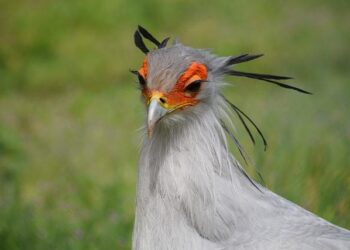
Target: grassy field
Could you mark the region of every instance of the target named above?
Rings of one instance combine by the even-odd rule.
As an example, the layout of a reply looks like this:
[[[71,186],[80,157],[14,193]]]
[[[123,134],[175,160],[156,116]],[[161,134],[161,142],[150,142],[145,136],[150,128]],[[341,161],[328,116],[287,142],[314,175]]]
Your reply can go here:
[[[144,58],[131,40],[137,24],[142,24],[160,38],[167,36],[178,37],[184,44],[200,48],[213,48],[213,52],[220,55],[237,55],[241,53],[265,53],[265,58],[239,67],[243,70],[296,76],[295,84],[313,92],[313,96],[303,95],[244,79],[227,78],[233,85],[226,88],[225,93],[232,101],[253,117],[269,141],[268,151],[264,152],[261,143],[254,148],[249,142],[243,128],[238,126],[241,140],[251,154],[264,178],[267,187],[325,218],[344,227],[350,228],[350,70],[350,28],[349,1],[311,1],[243,0],[234,1],[218,0],[214,1],[156,0],[138,2],[116,0],[41,1],[0,1],[0,249],[130,249],[130,243],[134,212],[136,166],[138,159],[139,137],[137,129],[143,122],[143,109],[134,80],[127,70],[138,68]],[[248,171],[254,175],[254,169],[248,166]]]

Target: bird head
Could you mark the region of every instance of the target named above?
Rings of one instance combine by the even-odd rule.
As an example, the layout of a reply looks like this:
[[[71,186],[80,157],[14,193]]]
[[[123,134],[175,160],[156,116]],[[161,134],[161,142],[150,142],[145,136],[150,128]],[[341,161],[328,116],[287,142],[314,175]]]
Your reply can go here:
[[[214,83],[216,74],[215,75],[210,63],[211,55],[207,52],[189,48],[177,43],[171,47],[158,49],[148,52],[137,74],[140,86],[142,97],[148,109],[147,123],[149,136],[151,135],[156,125],[157,124],[168,119],[181,116],[183,118],[197,108],[197,107],[209,102],[215,96],[214,93],[217,87]]]
[[[143,100],[147,108],[147,125],[149,137],[151,136],[157,124],[170,118],[179,117],[186,119],[186,115],[192,114],[198,109],[211,103],[219,97],[222,98],[219,89],[224,75],[229,75],[252,78],[279,85],[279,86],[296,90],[305,93],[310,93],[296,87],[279,82],[279,80],[286,80],[291,78],[280,76],[263,74],[249,73],[233,70],[232,65],[256,59],[262,56],[245,54],[237,56],[219,57],[212,54],[207,50],[190,48],[183,45],[176,41],[170,47],[166,47],[169,37],[160,42],[145,29],[139,25],[134,35],[134,39],[135,45],[146,55],[139,69],[131,72],[137,75]],[[155,49],[149,50],[144,43],[143,38],[147,39],[156,45]]]

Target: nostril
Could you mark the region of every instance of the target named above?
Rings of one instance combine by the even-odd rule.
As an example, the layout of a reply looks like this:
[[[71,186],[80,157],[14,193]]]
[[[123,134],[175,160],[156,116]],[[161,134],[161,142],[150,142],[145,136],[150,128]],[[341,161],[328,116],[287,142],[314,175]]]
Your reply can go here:
[[[159,99],[162,104],[166,103],[166,102],[165,98],[162,97],[160,98]]]

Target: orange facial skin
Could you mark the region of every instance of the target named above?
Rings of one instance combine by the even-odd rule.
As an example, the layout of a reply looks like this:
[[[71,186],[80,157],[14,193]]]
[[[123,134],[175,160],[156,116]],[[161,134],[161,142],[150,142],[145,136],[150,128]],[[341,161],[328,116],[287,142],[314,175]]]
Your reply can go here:
[[[143,76],[144,79],[147,79],[148,66],[147,61],[147,57],[146,57],[143,62],[142,67],[138,70],[140,71],[138,71],[141,76]]]
[[[186,87],[190,84],[197,80],[205,81],[207,78],[207,70],[206,66],[198,62],[193,62],[179,78],[176,83],[174,87],[169,92],[165,93],[158,90],[152,90],[145,86],[142,90],[142,94],[144,97],[147,104],[149,104],[151,100],[156,98],[163,107],[169,110],[173,110],[186,107],[188,106],[192,106],[198,103],[198,99],[196,99],[197,94],[198,96],[199,91],[192,92],[186,91]],[[138,72],[145,79],[147,79],[147,57],[144,61],[142,66]]]

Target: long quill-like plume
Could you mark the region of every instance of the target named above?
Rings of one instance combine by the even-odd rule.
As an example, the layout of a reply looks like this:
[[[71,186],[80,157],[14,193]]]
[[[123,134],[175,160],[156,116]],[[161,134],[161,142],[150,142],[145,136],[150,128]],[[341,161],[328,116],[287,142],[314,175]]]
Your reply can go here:
[[[144,28],[142,26],[138,25],[138,29],[135,31],[134,36],[134,42],[136,46],[137,47],[145,54],[146,54],[150,51],[146,46],[143,40],[143,38],[147,39],[148,40],[157,46],[158,49],[165,48],[170,38],[168,37],[163,40],[160,42]]]
[[[235,76],[242,77],[250,78],[259,80],[274,84],[280,87],[290,89],[306,94],[313,94],[310,92],[302,89],[279,81],[293,79],[292,77],[283,76],[267,74],[251,73],[239,71],[227,68],[230,66],[241,63],[246,62],[257,59],[263,56],[263,54],[254,55],[244,54],[243,55],[230,57],[225,64],[225,66],[226,70],[224,70],[224,74]]]

